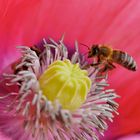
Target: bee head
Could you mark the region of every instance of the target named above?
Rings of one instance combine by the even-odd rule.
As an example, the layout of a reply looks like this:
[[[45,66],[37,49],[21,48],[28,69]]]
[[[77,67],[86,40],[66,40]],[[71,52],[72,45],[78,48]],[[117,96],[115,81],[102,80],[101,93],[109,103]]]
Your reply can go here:
[[[88,58],[99,55],[99,45],[92,45],[92,46],[88,53]]]

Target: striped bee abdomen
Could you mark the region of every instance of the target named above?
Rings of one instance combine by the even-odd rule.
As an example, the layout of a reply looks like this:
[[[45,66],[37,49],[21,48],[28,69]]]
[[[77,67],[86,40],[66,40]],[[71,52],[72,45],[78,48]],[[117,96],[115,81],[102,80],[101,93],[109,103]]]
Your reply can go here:
[[[114,62],[119,64],[130,70],[135,71],[136,71],[136,63],[132,56],[131,56],[125,52],[124,52],[117,50],[113,50],[112,58]]]

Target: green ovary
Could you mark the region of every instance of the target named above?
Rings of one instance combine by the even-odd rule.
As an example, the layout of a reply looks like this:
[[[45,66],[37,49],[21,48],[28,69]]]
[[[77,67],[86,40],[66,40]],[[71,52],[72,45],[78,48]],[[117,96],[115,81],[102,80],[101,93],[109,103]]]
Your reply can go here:
[[[59,102],[62,106],[62,108],[67,109],[72,111],[75,110],[80,107],[82,103],[86,100],[87,93],[89,92],[91,85],[91,81],[89,77],[87,75],[87,71],[85,70],[81,70],[78,64],[73,64],[67,59],[63,61],[58,60],[52,63],[47,69],[41,76],[39,80],[41,90],[42,90],[44,95],[50,100],[53,101],[58,100]]]

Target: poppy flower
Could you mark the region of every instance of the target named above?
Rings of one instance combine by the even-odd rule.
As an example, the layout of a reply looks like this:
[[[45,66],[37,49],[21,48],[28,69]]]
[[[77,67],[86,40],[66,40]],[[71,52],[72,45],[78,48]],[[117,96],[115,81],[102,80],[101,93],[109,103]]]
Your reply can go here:
[[[139,62],[138,53],[139,55],[139,49],[138,45],[139,41],[139,35],[140,31],[139,26],[140,20],[139,16],[140,12],[139,8],[140,4],[139,0],[133,1],[126,0],[122,1],[121,0],[117,1],[109,0],[109,2],[104,1],[92,0],[88,0],[82,2],[78,0],[67,1],[49,0],[47,1],[43,0],[39,2],[35,0],[29,1],[24,1],[1,1],[0,3],[1,9],[0,14],[1,18],[0,29],[0,39],[1,37],[0,46],[0,54],[1,60],[0,71],[4,70],[7,66],[18,59],[20,55],[17,50],[15,46],[20,46],[22,45],[31,46],[38,43],[42,38],[46,38],[50,37],[50,36],[56,40],[64,33],[66,34],[65,42],[67,43],[69,49],[74,49],[70,47],[76,39],[77,40],[89,46],[94,43],[99,44],[110,44],[113,48],[120,49],[127,52],[133,56],[137,63]],[[139,132],[139,118],[140,114],[138,106],[139,104],[138,96],[139,88],[139,78],[138,80],[139,70],[133,73],[118,66],[115,70],[111,71],[110,74],[109,83],[111,83],[112,88],[116,89],[117,93],[121,95],[121,99],[118,100],[120,105],[119,111],[120,115],[115,118],[114,123],[109,125],[109,131],[105,135],[104,139],[113,139],[118,136],[125,135],[132,133]],[[80,52],[88,51],[82,45],[80,48]],[[126,74],[128,76],[122,76]]]
[[[118,104],[113,100],[118,97],[113,89],[105,89],[106,86],[108,86],[106,74],[102,74],[101,70],[102,70],[104,65],[96,66],[96,68],[89,66],[88,62],[84,59],[83,55],[79,53],[78,48],[78,43],[75,44],[76,50],[70,57],[67,48],[63,42],[63,37],[58,43],[51,39],[49,44],[44,40],[44,46],[43,50],[36,47],[19,46],[23,55],[20,60],[12,65],[11,72],[3,73],[2,78],[1,84],[1,88],[8,89],[11,91],[2,97],[1,98],[1,110],[2,114],[0,115],[1,131],[16,140],[29,140],[33,139],[38,140],[43,140],[47,139],[51,140],[56,139],[60,140],[63,139],[98,139],[98,133],[102,134],[107,128],[107,124],[104,120],[108,120],[112,121],[113,116],[113,112],[117,113]]]

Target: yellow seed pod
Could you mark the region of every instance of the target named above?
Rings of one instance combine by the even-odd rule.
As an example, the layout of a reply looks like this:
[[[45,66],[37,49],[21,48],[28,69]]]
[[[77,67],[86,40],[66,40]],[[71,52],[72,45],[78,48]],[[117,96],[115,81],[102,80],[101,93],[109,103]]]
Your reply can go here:
[[[87,75],[87,71],[85,70],[81,70],[78,63],[77,64],[73,64],[67,59],[63,61],[59,60],[58,60],[52,63],[41,76],[39,80],[41,90],[42,90],[44,95],[50,100],[53,101],[58,100],[64,109],[67,109],[72,111],[75,110],[80,107],[82,103],[86,100],[87,93],[89,92],[91,85],[91,81],[89,77]]]

